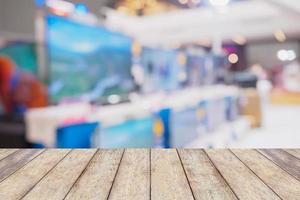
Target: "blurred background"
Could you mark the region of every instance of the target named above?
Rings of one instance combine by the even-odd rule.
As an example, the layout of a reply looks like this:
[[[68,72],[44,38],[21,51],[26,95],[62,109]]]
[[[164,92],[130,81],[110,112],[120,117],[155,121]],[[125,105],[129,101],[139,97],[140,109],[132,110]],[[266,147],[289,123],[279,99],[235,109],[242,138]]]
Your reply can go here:
[[[120,147],[149,147],[168,148],[172,147],[199,148],[287,148],[300,147],[300,54],[300,1],[294,0],[97,0],[0,0],[0,147],[85,147],[115,148]]]

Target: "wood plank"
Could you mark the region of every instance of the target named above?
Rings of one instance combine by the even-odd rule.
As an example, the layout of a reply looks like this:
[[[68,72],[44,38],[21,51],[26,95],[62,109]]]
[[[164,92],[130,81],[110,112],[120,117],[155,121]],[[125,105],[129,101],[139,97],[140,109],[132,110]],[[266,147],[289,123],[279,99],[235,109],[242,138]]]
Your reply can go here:
[[[107,199],[111,187],[123,154],[124,150],[120,149],[113,150],[99,150],[96,154],[86,170],[77,183],[73,187],[65,199],[69,200],[93,199],[102,200]]]
[[[87,166],[87,165],[97,150],[95,149],[76,149],[71,151],[61,162],[36,185],[23,199],[49,199],[47,200],[53,199],[57,200],[58,199],[64,199],[64,198],[80,175]]]
[[[23,149],[16,151],[11,154],[0,161],[0,182],[2,181],[17,170],[24,166],[27,163],[42,152],[44,150],[36,149]]]
[[[23,196],[45,175],[70,151],[66,149],[62,150],[53,149],[49,149],[44,152],[37,157],[22,168],[0,183],[0,199],[11,200],[19,199]]]
[[[300,198],[300,183],[299,181],[276,165],[271,161],[266,158],[258,152],[254,150],[241,150],[235,149],[237,150],[232,150],[234,154],[238,157],[258,176],[269,186],[282,198],[285,199],[295,200]]]
[[[201,150],[182,149],[178,149],[179,154],[182,160],[183,165],[186,171],[187,176],[191,185],[194,195],[195,199],[213,199],[217,200],[218,199],[222,200],[231,199],[237,199],[233,192],[231,190],[216,169],[212,164],[206,154]]]
[[[114,182],[111,191],[109,195],[109,199],[118,200],[126,199],[135,200],[150,199],[150,149],[126,149],[122,159]]]
[[[299,159],[300,159],[300,149],[284,149],[284,151],[285,151]]]
[[[152,149],[151,152],[151,198],[155,200],[169,200],[183,199],[187,200],[190,199],[194,199],[187,179],[176,150],[172,149]]]
[[[292,155],[282,150],[276,149],[262,149],[264,150],[259,150],[260,152],[275,163],[283,169],[285,170],[296,178],[300,181],[300,160],[296,158]]]
[[[228,150],[222,150],[206,150],[207,154],[230,186],[239,199],[251,199],[255,200],[260,199],[269,199],[267,200],[276,199],[281,199],[268,187],[250,170],[234,155]]]
[[[0,160],[1,160],[11,154],[18,150],[19,149],[0,149]]]

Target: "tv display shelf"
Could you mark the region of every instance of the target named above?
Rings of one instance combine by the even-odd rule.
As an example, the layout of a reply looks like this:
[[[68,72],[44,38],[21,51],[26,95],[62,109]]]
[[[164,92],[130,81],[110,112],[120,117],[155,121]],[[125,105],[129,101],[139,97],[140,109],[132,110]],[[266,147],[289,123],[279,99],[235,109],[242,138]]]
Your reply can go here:
[[[171,199],[256,199],[300,199],[300,150],[292,149],[232,149],[212,150],[190,149],[68,149],[0,149],[0,199],[119,199]]]

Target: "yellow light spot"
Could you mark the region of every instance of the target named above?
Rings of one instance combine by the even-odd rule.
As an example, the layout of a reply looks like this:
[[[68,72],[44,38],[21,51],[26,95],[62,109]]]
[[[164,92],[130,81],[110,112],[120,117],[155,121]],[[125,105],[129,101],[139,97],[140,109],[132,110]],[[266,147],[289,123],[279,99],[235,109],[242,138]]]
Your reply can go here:
[[[128,12],[128,8],[124,6],[119,6],[117,9],[117,11],[124,13],[127,13]]]
[[[274,35],[277,41],[280,42],[285,42],[286,41],[286,37],[285,33],[281,30],[278,30],[274,32]]]
[[[192,0],[192,3],[197,4],[201,2],[201,0]]]
[[[239,60],[238,55],[234,53],[230,54],[228,57],[228,61],[233,64],[237,63]]]
[[[201,108],[197,109],[196,113],[197,119],[202,119],[205,115],[205,110]]]
[[[154,123],[153,131],[154,133],[157,137],[161,137],[162,136],[164,131],[164,127],[162,121],[160,119],[156,119]]]
[[[132,48],[131,49],[134,56],[136,56],[140,55],[142,48],[139,42],[138,41],[134,41],[132,45]]]
[[[187,60],[186,55],[183,53],[179,53],[177,57],[177,60],[180,65],[183,66],[186,64]]]
[[[237,36],[231,39],[233,40],[233,41],[239,45],[245,45],[247,41],[245,37],[241,36]]]
[[[187,4],[188,2],[188,0],[179,0],[179,3],[183,4]]]

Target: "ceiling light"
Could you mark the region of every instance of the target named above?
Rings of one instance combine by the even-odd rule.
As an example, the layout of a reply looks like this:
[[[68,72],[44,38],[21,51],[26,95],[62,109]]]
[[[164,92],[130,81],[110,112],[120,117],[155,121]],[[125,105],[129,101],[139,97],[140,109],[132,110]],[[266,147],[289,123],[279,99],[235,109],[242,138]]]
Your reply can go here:
[[[228,57],[228,61],[232,64],[234,64],[238,62],[239,60],[238,55],[234,53],[230,54]]]
[[[287,51],[285,50],[279,50],[277,53],[277,58],[282,61],[286,61],[288,58]]]
[[[118,8],[117,6],[117,11],[124,13],[127,13],[128,12],[128,8],[125,6],[119,6]]]
[[[209,0],[210,4],[213,6],[225,6],[229,4],[230,0]]]
[[[295,59],[296,59],[297,55],[296,57],[296,54],[294,50],[288,50],[287,53],[289,62],[290,61],[291,61]]]
[[[145,2],[141,0],[137,0],[136,2],[135,0],[135,5],[136,9],[143,9],[145,5]]]
[[[286,37],[285,33],[281,30],[278,30],[274,32],[274,35],[277,41],[280,42],[285,42],[286,41]]]
[[[282,61],[292,61],[297,58],[295,51],[293,50],[289,50],[281,49],[283,50],[279,50],[277,53],[277,58]]]
[[[198,4],[201,3],[201,0],[192,0],[193,5],[194,4]]]
[[[247,41],[245,37],[241,36],[235,36],[237,37],[232,38],[232,42],[233,41],[239,45],[245,45]]]
[[[179,3],[182,4],[187,4],[188,2],[188,0],[179,0]]]

